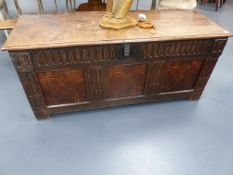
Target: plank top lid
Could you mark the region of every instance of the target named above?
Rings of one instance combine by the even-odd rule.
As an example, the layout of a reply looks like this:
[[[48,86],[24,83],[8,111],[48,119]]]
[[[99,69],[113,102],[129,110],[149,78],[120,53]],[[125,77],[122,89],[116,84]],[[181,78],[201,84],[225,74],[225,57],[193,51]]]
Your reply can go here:
[[[131,12],[129,15],[136,18],[141,13],[145,13],[149,19],[153,21],[155,25],[155,29],[143,29],[136,27],[119,30],[112,30],[104,29],[99,26],[99,22],[104,13],[105,12],[82,12],[59,14],[33,15],[22,15],[19,19],[9,38],[4,45],[2,49],[11,51],[16,50],[24,50],[37,49],[52,48],[65,47],[89,45],[126,43],[135,42],[144,42],[157,41],[172,40],[189,39],[225,37],[233,36],[233,34],[224,29],[196,11],[184,10],[158,10],[156,11],[144,11],[146,12],[139,11]]]

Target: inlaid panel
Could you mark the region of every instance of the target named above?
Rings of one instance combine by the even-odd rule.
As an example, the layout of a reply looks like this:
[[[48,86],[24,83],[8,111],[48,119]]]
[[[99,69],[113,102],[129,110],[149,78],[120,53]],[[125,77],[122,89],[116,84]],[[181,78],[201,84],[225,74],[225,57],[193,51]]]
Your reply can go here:
[[[143,92],[145,79],[146,65],[142,64],[136,64],[134,65],[120,65],[114,66],[109,68],[107,72],[107,94],[108,98],[118,98],[122,97],[135,96],[142,95]]]
[[[40,72],[39,71],[38,76],[41,86],[43,92],[47,103],[49,105],[65,104],[70,103],[78,103],[86,101],[86,94],[84,84],[83,74],[81,70],[66,70],[64,71],[60,71]]]
[[[161,75],[160,86],[160,91],[161,93],[168,92],[180,91],[185,90],[189,90],[193,89],[196,82],[198,76],[201,70],[203,63],[203,61],[201,60],[186,60],[184,61],[178,61],[166,63],[162,77]]]

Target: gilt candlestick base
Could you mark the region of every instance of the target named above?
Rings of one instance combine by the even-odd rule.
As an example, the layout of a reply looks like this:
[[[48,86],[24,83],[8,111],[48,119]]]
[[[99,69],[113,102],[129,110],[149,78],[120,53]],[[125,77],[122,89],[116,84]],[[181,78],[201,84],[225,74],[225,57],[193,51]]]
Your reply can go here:
[[[115,29],[117,30],[125,28],[133,27],[137,25],[138,23],[139,22],[135,19],[131,17],[127,16],[123,18],[118,19],[113,17],[112,14],[108,13],[106,13],[103,17],[101,21],[100,22],[100,26],[104,28],[111,29]]]

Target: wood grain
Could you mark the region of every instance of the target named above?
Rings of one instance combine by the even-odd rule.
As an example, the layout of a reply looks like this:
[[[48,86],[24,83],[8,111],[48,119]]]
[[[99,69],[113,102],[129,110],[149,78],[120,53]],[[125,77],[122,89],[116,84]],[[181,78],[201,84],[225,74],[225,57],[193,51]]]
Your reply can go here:
[[[126,97],[143,95],[144,84],[145,80],[145,74],[146,66],[142,64],[138,64],[136,65],[119,65],[111,67],[109,67],[107,75],[107,94],[108,98],[115,98]]]
[[[15,26],[17,21],[15,20],[3,20],[5,21],[0,21],[0,30],[13,29]]]
[[[136,27],[125,29],[119,31],[115,30],[109,30],[103,29],[99,26],[99,22],[104,13],[105,12],[83,12],[59,14],[35,15],[24,15],[20,17],[11,35],[3,46],[2,50],[16,50],[35,49],[52,48],[76,46],[91,45],[98,45],[131,42],[146,42],[170,40],[189,39],[207,38],[226,37],[233,36],[232,34],[217,25],[204,16],[195,11],[181,10],[161,10],[155,11],[143,12],[151,19],[155,25],[155,29],[146,30]],[[131,12],[130,16],[135,17],[142,12],[136,11],[138,12]]]
[[[40,82],[43,93],[44,93],[47,104],[48,105],[68,104],[69,103],[80,103],[85,101],[86,99],[86,94],[85,90],[84,85],[83,75],[81,70],[69,70],[65,71],[61,71],[45,72],[40,72],[37,74]]]

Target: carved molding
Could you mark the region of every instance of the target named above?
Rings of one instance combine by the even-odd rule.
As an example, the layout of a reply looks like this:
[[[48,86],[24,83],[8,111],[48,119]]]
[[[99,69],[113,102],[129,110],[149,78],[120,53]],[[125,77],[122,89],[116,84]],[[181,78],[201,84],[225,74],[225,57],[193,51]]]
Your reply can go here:
[[[213,43],[213,40],[190,40],[186,41],[174,41],[160,42],[148,43],[142,44],[141,49],[143,53],[143,58],[149,58],[153,59],[160,58],[173,58],[188,56],[197,56],[206,55],[208,54]]]
[[[32,55],[33,55],[33,61],[37,68],[57,67],[71,65],[83,64],[94,63],[104,63],[112,61],[118,60],[119,56],[119,51],[120,47],[118,46],[108,46],[104,47],[93,47],[77,48],[57,49],[50,49],[52,50],[34,52]]]

